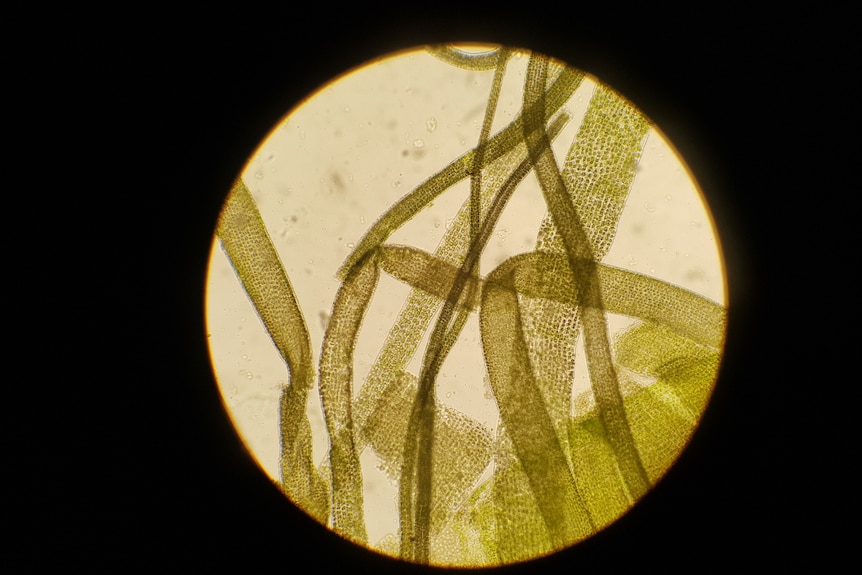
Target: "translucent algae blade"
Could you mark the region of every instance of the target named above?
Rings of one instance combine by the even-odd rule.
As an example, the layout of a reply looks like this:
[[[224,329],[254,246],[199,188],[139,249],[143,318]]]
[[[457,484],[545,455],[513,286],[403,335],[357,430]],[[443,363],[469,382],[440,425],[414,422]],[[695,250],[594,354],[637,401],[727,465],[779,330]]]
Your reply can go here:
[[[626,410],[628,414],[633,436],[651,481],[655,481],[664,475],[689,440],[707,402],[720,360],[718,351],[659,324],[644,322],[615,337],[614,346]],[[603,526],[613,521],[630,507],[625,488],[616,470],[615,457],[609,443],[607,433],[591,397],[586,393],[575,400],[575,418],[570,423],[570,442],[578,485],[598,525]]]
[[[436,417],[434,470],[432,474],[432,503],[430,533],[434,535],[445,529],[455,513],[471,494],[475,481],[491,460],[493,439],[489,430],[464,414],[438,402]],[[380,458],[382,468],[393,481],[400,477],[403,460],[403,451],[408,424],[416,391],[416,377],[408,373],[402,373],[395,384],[386,388],[385,396],[381,398],[387,408],[376,411],[368,425],[369,441]],[[385,422],[376,420],[385,417]]]
[[[581,222],[595,262],[600,262],[606,256],[613,241],[634,180],[637,166],[649,127],[647,119],[622,98],[605,86],[596,85],[578,132],[567,154],[561,175]],[[528,346],[538,380],[562,442],[566,441],[572,394],[572,385],[581,327],[580,309],[564,306],[552,301],[526,301],[522,303],[524,326],[529,333]],[[546,214],[539,231],[536,243],[536,251],[565,255],[565,248],[550,215]]]
[[[716,349],[722,344],[726,325],[726,311],[724,307],[703,296],[664,281],[628,270],[598,263],[595,271],[598,281],[602,286],[602,308],[608,312],[659,323],[700,344]],[[583,289],[581,283],[572,276],[568,266],[570,260],[564,256],[539,252],[517,255],[499,267],[512,269],[514,291],[523,296],[566,304],[571,310],[576,306],[589,307],[594,304],[582,301],[579,296]]]
[[[289,496],[319,521],[325,524],[329,513],[327,486],[316,470],[312,458],[311,429],[306,413],[307,398],[316,376],[312,360],[308,330],[290,283],[249,190],[239,178],[231,190],[217,225],[217,235],[236,273],[253,304],[267,332],[287,365],[291,378],[290,385],[282,391],[280,406],[282,447],[281,459],[282,483]]]
[[[668,325],[649,321],[645,321],[615,338],[615,350],[618,363],[632,372],[655,379],[655,383],[647,387],[653,395],[659,398],[681,418],[691,423],[699,419],[706,405],[720,362],[719,349],[705,341],[691,336],[687,330],[673,330]]]
[[[536,383],[524,340],[517,295],[514,291],[511,278],[496,270],[490,274],[483,293],[480,317],[485,358],[491,383],[504,425],[520,464],[526,473],[531,489],[548,531],[553,548],[562,548],[590,534],[593,530],[590,518],[579,494],[552,422]]]
[[[524,93],[524,108],[529,111],[525,114],[524,128],[525,140],[555,226],[561,237],[573,273],[583,288],[579,296],[585,305],[582,317],[584,326],[585,346],[592,387],[613,449],[626,485],[633,499],[638,499],[645,494],[649,486],[647,476],[631,435],[615,371],[612,363],[605,316],[601,298],[601,289],[596,277],[594,256],[579,216],[567,192],[565,184],[559,172],[539,111],[543,108],[548,62],[546,57],[533,55],[530,59]]]

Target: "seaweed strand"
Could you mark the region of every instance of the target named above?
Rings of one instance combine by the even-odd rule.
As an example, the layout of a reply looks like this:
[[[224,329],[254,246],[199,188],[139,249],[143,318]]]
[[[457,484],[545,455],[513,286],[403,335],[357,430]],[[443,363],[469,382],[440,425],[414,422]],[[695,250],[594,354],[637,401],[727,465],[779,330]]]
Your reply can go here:
[[[268,233],[250,191],[241,180],[237,178],[229,194],[217,225],[217,235],[227,256],[269,336],[285,362],[290,376],[290,384],[281,390],[280,405],[281,452],[280,465],[282,484],[287,494],[321,523],[326,523],[329,512],[327,486],[315,467],[312,459],[311,430],[306,411],[307,396],[315,380],[308,330],[291,285]]]
[[[585,304],[582,315],[587,361],[591,382],[601,416],[631,498],[635,501],[645,494],[649,486],[649,481],[633,439],[624,408],[621,393],[612,361],[605,317],[593,253],[577,212],[566,190],[565,184],[559,172],[547,135],[544,131],[541,111],[544,107],[548,57],[534,54],[529,61],[524,93],[525,120],[523,126],[528,150],[554,223],[562,239],[572,272],[579,279],[580,299]]]

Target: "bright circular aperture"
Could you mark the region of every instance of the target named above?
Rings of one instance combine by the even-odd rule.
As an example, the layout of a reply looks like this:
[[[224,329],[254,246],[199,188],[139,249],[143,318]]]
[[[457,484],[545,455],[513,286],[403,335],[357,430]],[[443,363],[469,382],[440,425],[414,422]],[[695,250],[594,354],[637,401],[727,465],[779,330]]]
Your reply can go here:
[[[434,565],[488,566],[526,560],[578,543],[622,516],[666,473],[693,434],[712,392],[724,344],[726,307],[724,270],[711,216],[693,177],[662,133],[627,100],[589,75],[527,51],[483,46],[423,48],[387,56],[333,80],[288,114],[253,153],[227,199],[213,243],[207,287],[206,317],[212,360],[221,394],[238,432],[262,468],[296,505],[343,537],[387,555]]]

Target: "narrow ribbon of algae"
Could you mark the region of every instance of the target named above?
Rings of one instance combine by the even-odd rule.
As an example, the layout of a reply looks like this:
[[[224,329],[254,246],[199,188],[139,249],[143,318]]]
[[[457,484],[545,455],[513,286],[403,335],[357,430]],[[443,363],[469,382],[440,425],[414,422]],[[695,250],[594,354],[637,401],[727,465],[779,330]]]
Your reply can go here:
[[[321,523],[326,524],[329,512],[327,484],[315,468],[312,457],[311,430],[306,413],[307,397],[315,379],[309,334],[293,290],[249,190],[239,178],[233,185],[217,225],[217,235],[242,285],[249,297],[266,330],[286,364],[290,375],[290,384],[282,389],[280,404],[281,454],[281,474],[282,484],[289,497]]]
[[[545,99],[544,91],[548,61],[546,56],[533,55],[529,61],[524,93],[525,120],[523,125],[525,141],[556,229],[560,235],[574,275],[582,280],[583,288],[579,298],[585,303],[582,314],[588,367],[592,386],[608,435],[631,498],[636,500],[643,496],[649,487],[649,481],[631,434],[612,360],[600,288],[595,271],[596,264],[593,253],[579,216],[567,192],[565,184],[560,174],[546,133],[541,113]]]
[[[636,173],[637,163],[649,129],[649,121],[627,102],[607,87],[596,85],[578,132],[567,154],[561,173],[567,191],[577,211],[596,262],[600,262],[606,255],[612,243]],[[581,311],[547,301],[536,302],[528,300],[522,302],[524,327],[529,334],[528,347],[537,377],[562,442],[568,441],[566,428],[572,399],[572,385],[581,327]],[[546,213],[537,238],[535,250],[565,255],[565,249],[550,215]]]
[[[579,493],[544,400],[537,386],[524,339],[517,296],[511,275],[505,268],[498,268],[488,276],[483,293],[480,314],[481,334],[489,376],[501,417],[518,459],[526,474],[549,535],[552,547],[559,549],[587,536],[594,530],[589,514]]]
[[[330,461],[332,484],[333,529],[346,537],[364,543],[367,539],[364,516],[361,467],[354,439],[354,426],[352,412],[353,351],[360,326],[378,281],[377,252],[370,252],[348,275],[338,292],[324,338],[320,362],[320,394],[326,423],[330,438]]]
[[[598,263],[596,273],[602,289],[604,311],[661,324],[696,343],[717,350],[722,343],[726,324],[726,309],[705,297],[670,283],[632,271]],[[500,286],[522,296],[544,302],[559,302],[571,310],[581,306],[577,282],[570,272],[568,259],[565,255],[542,252],[531,252],[511,257],[497,267],[498,273],[505,273],[511,280]],[[464,274],[461,269],[418,248],[387,244],[380,248],[379,264],[383,270],[404,283],[433,295],[442,300],[446,298],[458,276]],[[458,304],[470,310],[479,309],[479,302],[476,297],[466,298],[467,291],[483,292],[488,279],[482,279],[474,273],[464,279],[476,286],[470,290],[464,290]]]

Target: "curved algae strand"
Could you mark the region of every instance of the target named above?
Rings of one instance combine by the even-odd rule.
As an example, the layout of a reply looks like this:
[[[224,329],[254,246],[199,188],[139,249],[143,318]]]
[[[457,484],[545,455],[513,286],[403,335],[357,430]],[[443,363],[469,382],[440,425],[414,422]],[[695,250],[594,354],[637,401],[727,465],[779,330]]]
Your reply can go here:
[[[717,350],[723,340],[726,322],[726,309],[705,297],[668,282],[628,270],[603,264],[596,264],[596,278],[602,289],[602,306],[605,311],[661,324],[699,344]],[[568,260],[564,255],[541,252],[533,252],[514,256],[502,264],[514,268],[515,291],[525,296],[557,301],[573,306],[590,307],[596,302],[583,301],[579,295],[585,289],[581,278],[574,278],[568,266]]]
[[[503,78],[510,53],[507,48],[499,48],[498,57],[491,90],[486,108],[479,140],[475,149],[474,160],[471,170],[470,201],[470,236],[473,241],[479,232],[480,220],[480,202],[482,169],[487,141],[490,136],[490,130],[496,110]]]
[[[330,454],[332,485],[333,530],[346,537],[364,543],[367,539],[363,510],[362,473],[355,442],[352,403],[353,356],[359,329],[378,282],[379,273],[377,252],[371,252],[350,272],[338,292],[324,338],[320,362],[319,390],[327,428],[330,438]]]
[[[537,384],[525,342],[517,293],[513,288],[512,269],[504,264],[489,274],[483,291],[480,312],[480,330],[488,373],[502,421],[525,473],[554,548],[559,549],[587,536],[596,530],[589,513],[579,492],[546,405]]]
[[[609,439],[632,499],[637,500],[645,494],[649,487],[649,480],[636,446],[628,423],[617,376],[613,365],[600,289],[595,270],[596,264],[588,238],[557,166],[544,126],[541,111],[544,107],[548,59],[544,56],[534,55],[529,61],[524,92],[524,138],[554,224],[561,237],[572,271],[583,285],[581,296],[584,306],[582,315],[587,363],[592,386]]]
[[[629,197],[650,122],[610,88],[596,84],[580,127],[566,155],[561,174],[567,193],[571,197],[592,250],[594,260],[599,263],[607,253],[616,235],[620,217]],[[583,353],[578,344],[582,335],[582,310],[546,301],[523,300],[522,311],[526,328],[536,335],[527,341],[537,377],[562,442],[567,444],[567,422],[573,397],[572,374],[576,369],[576,357]],[[546,213],[536,239],[535,250],[565,255],[565,249],[550,215]],[[557,359],[560,354],[567,358],[564,365],[559,365]]]
[[[665,281],[633,271],[599,263],[595,269],[602,289],[604,311],[663,325],[698,344],[718,351],[723,340],[726,322],[726,308],[702,295]],[[512,256],[497,267],[512,274],[511,290],[522,296],[565,304],[573,308],[584,305],[578,295],[581,288],[571,273],[566,255],[537,251]],[[380,267],[394,278],[443,300],[460,274],[464,274],[461,269],[429,253],[414,247],[386,244],[380,248]],[[475,293],[468,299],[466,289],[456,305],[472,310],[478,309],[478,296],[484,289],[486,281],[473,273],[465,279],[475,285],[469,289]]]
[[[474,156],[477,150],[471,150],[454,160],[445,168],[428,179],[414,190],[403,197],[375,222],[344,262],[336,274],[343,280],[352,266],[367,253],[385,242],[392,233],[416,215],[428,204],[450,187],[468,176],[474,167]],[[547,121],[571,96],[584,78],[584,72],[567,67],[563,69],[548,89],[547,93],[546,106],[544,100],[541,109],[535,111]],[[523,112],[506,127],[488,140],[481,167],[485,167],[503,155],[524,142]]]
[[[329,514],[328,499],[328,486],[315,467],[312,456],[311,430],[306,411],[307,397],[315,378],[308,330],[291,284],[264,224],[257,206],[249,190],[241,179],[237,179],[230,192],[218,221],[216,232],[225,252],[265,329],[287,366],[290,376],[290,385],[282,389],[279,403],[281,431],[281,452],[280,465],[282,486],[288,496],[324,525]]]

